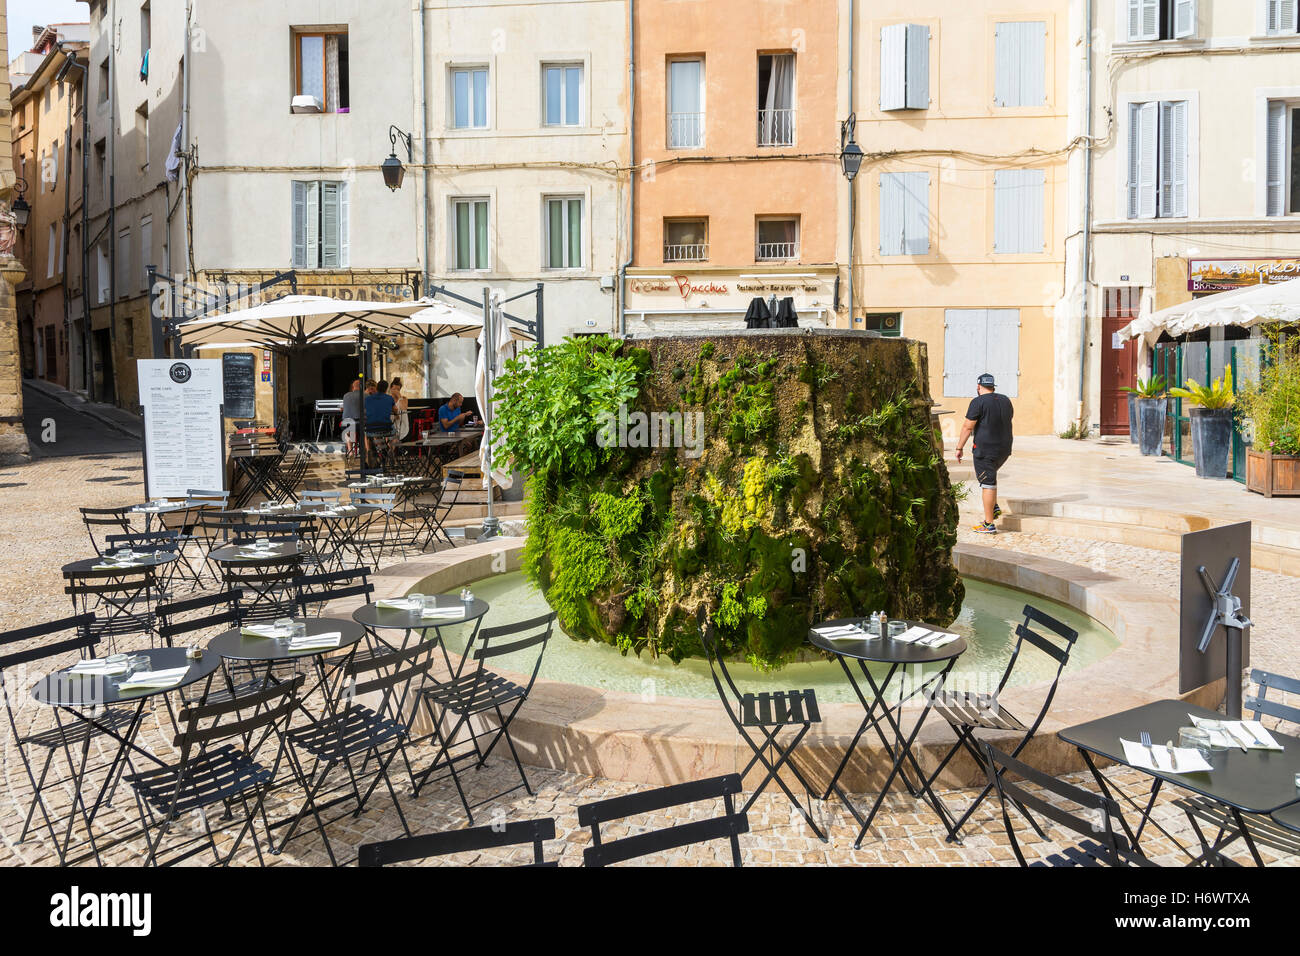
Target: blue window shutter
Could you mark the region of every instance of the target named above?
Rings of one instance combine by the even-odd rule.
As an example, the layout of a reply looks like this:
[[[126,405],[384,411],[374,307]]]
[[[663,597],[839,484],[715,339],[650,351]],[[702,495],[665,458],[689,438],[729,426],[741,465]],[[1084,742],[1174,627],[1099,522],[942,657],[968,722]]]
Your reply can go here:
[[[1041,107],[1046,101],[1046,23],[1041,21],[1025,22],[1005,22],[997,25],[995,35],[995,105],[1002,107]]]
[[[995,223],[994,252],[998,254],[1036,254],[1044,251],[1045,233],[1045,170],[999,170],[994,175],[995,201]]]
[[[880,110],[885,111],[906,109],[908,105],[906,92],[907,24],[893,24],[881,28],[880,89]]]
[[[943,394],[950,397],[973,397],[976,393],[976,378],[986,370],[984,364],[986,349],[987,309],[947,309],[945,315],[944,354],[943,359],[944,377]]]
[[[987,314],[987,329],[983,354],[985,367],[979,371],[987,371],[994,375],[998,392],[1012,398],[1018,397],[1020,314],[1018,309],[988,309]]]
[[[905,236],[905,253],[909,255],[921,255],[928,254],[930,250],[929,233],[929,174],[924,172],[902,173],[905,196],[904,232]]]
[[[901,173],[882,173],[880,177],[879,221],[880,225],[880,255],[885,256],[905,255],[905,214],[906,194]]]
[[[906,28],[906,63],[905,72],[906,80],[905,103],[907,109],[927,109],[929,105],[929,48],[930,34],[929,27],[924,25],[908,24]]]

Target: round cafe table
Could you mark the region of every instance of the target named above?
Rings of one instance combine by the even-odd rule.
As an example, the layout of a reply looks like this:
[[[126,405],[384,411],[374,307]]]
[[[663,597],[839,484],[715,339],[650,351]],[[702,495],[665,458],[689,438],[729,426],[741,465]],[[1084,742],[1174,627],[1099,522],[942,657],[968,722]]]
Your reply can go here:
[[[953,828],[948,812],[934,793],[913,753],[913,745],[932,707],[934,695],[939,692],[956,661],[967,648],[967,641],[954,631],[915,621],[903,621],[907,628],[921,627],[927,630],[957,636],[955,640],[938,647],[929,647],[884,636],[864,635],[860,638],[832,639],[820,631],[849,626],[865,629],[869,622],[867,618],[840,618],[821,622],[808,630],[809,644],[835,656],[865,711],[865,716],[834,775],[823,799],[829,798],[856,747],[868,728],[873,729],[892,760],[892,767],[879,794],[867,815],[862,817],[849,801],[844,800],[861,827],[854,846],[859,847],[896,778],[900,778],[911,794],[924,799],[933,806],[951,836]],[[912,688],[904,686],[897,702],[890,705],[886,694],[895,677],[910,670],[919,673],[925,665],[943,665],[928,677],[917,677]],[[905,733],[901,724],[902,711],[905,703],[919,696],[923,702],[922,710],[910,733]],[[870,663],[889,665],[884,680],[877,681],[869,667]],[[905,762],[914,769],[919,785],[911,782],[904,767]],[[855,661],[860,677],[855,675],[849,661]]]
[[[221,564],[260,565],[286,562],[296,560],[307,552],[300,541],[273,544],[265,549],[256,549],[249,545],[227,545],[212,551],[210,555],[211,559]]]
[[[473,629],[466,643],[461,662],[462,667],[478,634],[482,620],[490,608],[489,603],[477,597],[469,602],[462,602],[458,594],[426,595],[426,600],[433,598],[437,607],[464,608],[464,616],[455,618],[425,618],[415,610],[382,607],[377,603],[370,603],[357,608],[352,615],[353,620],[364,626],[377,643],[391,650],[405,649],[414,634],[419,633],[423,639],[428,630],[433,630],[440,645],[449,673],[459,676],[460,668],[453,669],[441,630],[445,626],[472,623]],[[395,645],[384,639],[383,632],[403,632],[400,641]]]
[[[65,577],[112,577],[116,571],[123,575],[128,575],[147,569],[153,569],[178,561],[179,555],[176,551],[135,552],[130,565],[116,565],[111,557],[99,557],[82,559],[63,565],[61,570]]]

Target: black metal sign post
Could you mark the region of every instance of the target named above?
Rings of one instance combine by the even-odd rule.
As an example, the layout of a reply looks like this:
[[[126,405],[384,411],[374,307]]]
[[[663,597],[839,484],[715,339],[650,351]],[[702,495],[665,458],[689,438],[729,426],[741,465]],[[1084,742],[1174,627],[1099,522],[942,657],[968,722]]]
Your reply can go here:
[[[1225,712],[1230,719],[1237,720],[1241,718],[1242,706],[1242,686],[1240,678],[1243,668],[1243,631],[1252,623],[1242,612],[1242,600],[1231,592],[1240,568],[1240,559],[1233,557],[1221,585],[1217,586],[1204,566],[1198,566],[1197,571],[1207,594],[1213,603],[1213,610],[1205,622],[1198,648],[1201,653],[1207,653],[1217,628],[1223,625],[1226,637],[1226,675]]]

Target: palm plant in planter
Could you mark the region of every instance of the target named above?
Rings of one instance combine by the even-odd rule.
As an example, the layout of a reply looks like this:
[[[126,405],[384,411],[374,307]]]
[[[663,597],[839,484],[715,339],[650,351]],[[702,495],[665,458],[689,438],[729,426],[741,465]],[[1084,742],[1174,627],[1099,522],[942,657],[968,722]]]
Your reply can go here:
[[[1227,366],[1222,378],[1203,386],[1189,378],[1185,388],[1174,388],[1169,391],[1171,396],[1187,400],[1191,405],[1189,414],[1196,473],[1198,477],[1220,479],[1228,478],[1228,460],[1231,450],[1233,430],[1233,405],[1235,401],[1231,367]]]
[[[1162,376],[1156,376],[1144,381],[1139,378],[1136,388],[1126,387],[1122,389],[1129,394],[1130,441],[1139,444],[1142,455],[1155,456],[1161,454],[1166,412],[1166,379]]]
[[[1247,450],[1246,489],[1271,497],[1275,495],[1300,495],[1300,336],[1284,340],[1275,330],[1266,335],[1259,381],[1238,395],[1238,410],[1244,423],[1249,422],[1254,433],[1253,442]]]

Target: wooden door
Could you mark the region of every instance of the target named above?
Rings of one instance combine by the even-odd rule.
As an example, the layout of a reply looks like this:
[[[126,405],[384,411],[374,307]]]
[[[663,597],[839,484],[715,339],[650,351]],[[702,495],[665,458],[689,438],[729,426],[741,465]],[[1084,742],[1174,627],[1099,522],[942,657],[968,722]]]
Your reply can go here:
[[[1121,288],[1104,290],[1105,310],[1102,317],[1101,368],[1101,393],[1100,430],[1103,435],[1127,435],[1129,430],[1128,394],[1122,389],[1135,386],[1137,378],[1137,341],[1131,338],[1116,347],[1116,333],[1136,317],[1139,298],[1138,289]]]

